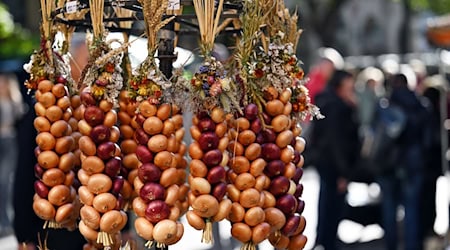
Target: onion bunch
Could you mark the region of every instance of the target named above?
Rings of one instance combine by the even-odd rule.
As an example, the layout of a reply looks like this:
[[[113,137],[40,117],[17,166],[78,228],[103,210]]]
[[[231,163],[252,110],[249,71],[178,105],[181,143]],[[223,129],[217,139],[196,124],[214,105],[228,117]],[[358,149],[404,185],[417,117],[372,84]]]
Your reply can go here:
[[[121,90],[119,97],[119,105],[118,118],[119,128],[121,136],[119,141],[122,154],[122,164],[120,171],[124,179],[124,184],[123,188],[125,192],[124,200],[125,202],[124,207],[126,210],[130,206],[132,201],[137,195],[134,191],[133,185],[134,179],[137,175],[137,169],[140,163],[135,153],[138,144],[134,138],[135,130],[137,126],[135,121],[133,118],[136,113],[137,104],[135,102],[131,102],[127,90]]]
[[[231,230],[231,235],[244,244],[241,249],[254,249],[257,244],[268,238],[271,231],[271,226],[266,221],[264,209],[273,206],[275,197],[263,190],[267,190],[270,183],[270,178],[266,175],[264,171],[267,165],[267,159],[262,156],[262,136],[263,124],[258,115],[259,113],[257,105],[251,103],[244,107],[244,114],[235,118],[231,123],[228,133],[230,140],[228,149],[232,154],[229,164],[229,169],[227,173],[228,183],[228,196],[233,202],[228,218],[232,225]],[[276,152],[269,152],[273,154]]]
[[[158,105],[152,104],[148,99],[138,103],[138,112],[134,117],[132,122],[135,126],[134,138],[137,144],[135,154],[139,162],[137,170],[137,175],[134,179],[134,189],[138,196],[133,201],[133,209],[138,217],[135,222],[136,233],[147,241],[146,246],[150,247],[155,242],[157,246],[172,245],[180,240],[184,232],[183,225],[177,221],[181,215],[187,208],[187,201],[183,203],[179,200],[186,195],[187,189],[183,187],[186,177],[184,156],[186,148],[182,142],[184,131],[182,127],[182,118],[177,107],[166,103]]]
[[[266,221],[272,226],[272,231],[269,237],[271,243],[278,249],[302,249],[307,239],[302,235],[305,225],[304,217],[301,216],[304,208],[304,202],[300,199],[303,189],[303,185],[299,183],[303,173],[303,156],[301,155],[305,146],[305,141],[300,137],[301,131],[301,127],[297,125],[296,119],[291,119],[292,108],[291,97],[292,92],[289,88],[279,93],[270,86],[266,92],[267,101],[264,106],[264,111],[263,115],[264,123],[268,125],[263,131],[267,135],[262,137],[262,146],[261,155],[267,162],[264,172],[270,179],[270,184],[266,190],[267,194],[271,194],[275,199],[275,204],[265,209]]]
[[[35,152],[37,159],[37,163],[34,168],[37,179],[34,184],[35,192],[33,203],[33,209],[38,217],[46,221],[44,227],[56,228],[63,227],[70,229],[75,229],[76,221],[78,215],[77,210],[79,204],[73,184],[75,179],[75,174],[73,170],[77,160],[73,152],[76,147],[75,139],[72,136],[72,131],[76,129],[72,116],[71,101],[65,86],[66,80],[63,76],[56,77],[55,82],[46,79],[39,82],[35,93],[36,103],[34,107],[37,116],[34,121],[34,126],[37,131],[36,142],[37,146]]]
[[[120,136],[119,129],[115,126],[117,119],[117,113],[113,108],[113,104],[106,100],[97,101],[90,92],[85,91],[80,94],[82,104],[85,106],[83,115],[83,119],[79,121],[78,126],[79,131],[82,135],[78,142],[79,148],[81,152],[81,167],[77,175],[81,185],[78,190],[80,200],[83,205],[80,211],[80,216],[79,229],[81,233],[88,241],[97,243],[106,247],[113,246],[120,244],[120,240],[115,239],[120,235],[120,231],[127,223],[127,214],[121,210],[123,203],[122,193],[124,180],[120,173],[122,159],[121,158],[121,150],[117,144]]]
[[[189,146],[189,155],[192,159],[189,164],[190,175],[188,179],[190,187],[189,196],[189,200],[192,210],[187,212],[187,219],[189,224],[197,230],[203,230],[202,242],[212,243],[212,223],[221,221],[227,217],[231,207],[231,201],[225,198],[227,188],[226,177],[226,167],[228,162],[229,156],[227,149],[229,141],[227,134],[227,125],[225,113],[222,108],[216,107],[210,113],[202,112],[193,117],[193,124],[190,130],[193,141]]]
[[[266,99],[260,110],[257,104],[251,103],[245,106],[243,116],[239,116],[232,122],[228,133],[230,138],[228,149],[233,155],[229,162],[229,169],[227,175],[230,183],[228,187],[228,197],[234,202],[228,219],[232,224],[231,233],[233,237],[244,243],[242,249],[254,249],[255,245],[268,238],[272,239],[271,243],[278,248],[289,247],[281,244],[275,239],[293,237],[301,234],[304,228],[304,219],[301,215],[305,204],[300,198],[303,187],[299,182],[303,172],[303,160],[301,153],[304,148],[304,140],[300,138],[301,128],[291,119],[292,105],[290,101],[292,92],[288,89],[280,93],[272,87],[268,87],[265,93]]]

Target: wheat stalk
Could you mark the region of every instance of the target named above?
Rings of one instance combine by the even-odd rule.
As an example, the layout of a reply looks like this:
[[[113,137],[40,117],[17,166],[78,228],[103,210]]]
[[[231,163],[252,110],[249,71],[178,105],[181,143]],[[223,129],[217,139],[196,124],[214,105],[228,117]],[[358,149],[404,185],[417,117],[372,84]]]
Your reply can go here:
[[[140,4],[142,5],[144,18],[146,27],[145,31],[148,38],[148,52],[150,56],[155,51],[157,47],[157,34],[160,29],[172,21],[176,17],[167,18],[169,19],[162,20],[163,15],[166,13],[167,9],[169,3],[168,0],[139,0]]]
[[[94,38],[94,40],[97,39],[101,39],[104,33],[103,17],[104,9],[104,1],[102,0],[89,0],[90,9],[90,13],[91,19]]]
[[[219,3],[217,9],[216,15],[214,15],[214,0],[194,0],[193,2],[196,15],[198,20],[200,33],[200,39],[206,53],[208,53],[213,49],[214,42],[216,35],[220,32],[219,25],[220,17],[223,7],[223,0],[219,0]]]
[[[50,39],[52,26],[53,24],[51,17],[51,14],[54,9],[55,11],[55,2],[51,0],[40,0],[41,5],[42,25],[41,23],[43,33],[45,38],[46,39]]]
[[[132,17],[135,13],[134,11],[127,9],[119,7],[114,7],[114,11],[117,17],[120,18],[127,18]],[[131,21],[121,21],[120,20],[119,25],[120,28],[129,29],[132,27],[133,22]]]

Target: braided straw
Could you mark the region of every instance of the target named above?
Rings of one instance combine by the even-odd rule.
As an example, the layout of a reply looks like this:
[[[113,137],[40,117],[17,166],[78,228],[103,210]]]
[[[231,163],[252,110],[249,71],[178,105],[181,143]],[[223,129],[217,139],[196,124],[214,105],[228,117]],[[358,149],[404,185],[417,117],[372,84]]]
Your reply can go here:
[[[104,9],[104,0],[89,0],[90,8],[90,13],[91,19],[94,38],[94,40],[101,40],[102,37],[104,33],[103,17]]]
[[[212,50],[214,43],[215,38],[219,31],[218,26],[219,28],[219,21],[223,6],[223,0],[219,0],[219,3],[217,9],[216,15],[214,17],[214,0],[194,0],[193,2],[199,25],[200,33],[200,39],[205,51],[204,52],[208,53]]]
[[[52,34],[53,22],[51,18],[51,14],[55,9],[55,5],[54,1],[50,0],[40,0],[41,5],[41,9],[42,21],[41,26],[43,37],[42,37],[44,42],[45,40],[45,44],[44,48],[46,56],[49,61],[49,65],[53,66],[52,45],[53,39]]]
[[[146,28],[145,27],[146,34],[148,38],[148,50],[149,56],[153,56],[153,54],[156,50],[157,46],[157,34],[160,29],[172,21],[176,16],[162,20],[162,18],[166,11],[169,3],[168,0],[139,0],[143,8],[143,12]]]

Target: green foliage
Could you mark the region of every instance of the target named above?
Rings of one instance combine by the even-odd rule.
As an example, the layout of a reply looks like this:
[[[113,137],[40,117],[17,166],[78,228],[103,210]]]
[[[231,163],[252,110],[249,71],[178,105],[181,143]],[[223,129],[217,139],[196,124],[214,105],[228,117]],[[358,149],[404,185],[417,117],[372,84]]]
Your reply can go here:
[[[409,0],[412,8],[416,10],[424,10],[428,9],[432,11],[437,14],[445,14],[450,13],[450,0]]]
[[[22,58],[30,55],[33,51],[33,49],[37,47],[39,43],[39,39],[31,36],[30,32],[24,29],[18,24],[14,23],[13,19],[11,15],[4,4],[0,3],[0,45],[1,43],[0,52],[0,59]]]

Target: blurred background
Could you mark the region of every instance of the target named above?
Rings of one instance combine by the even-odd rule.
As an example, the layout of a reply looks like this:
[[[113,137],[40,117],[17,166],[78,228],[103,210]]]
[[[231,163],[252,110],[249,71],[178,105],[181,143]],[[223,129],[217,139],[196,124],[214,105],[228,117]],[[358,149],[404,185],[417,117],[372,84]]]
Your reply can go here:
[[[449,249],[449,220],[450,178],[448,168],[449,155],[448,142],[450,125],[448,83],[450,75],[450,5],[450,0],[286,0],[286,7],[299,13],[299,26],[303,29],[296,55],[303,61],[303,69],[310,78],[324,66],[320,62],[325,59],[331,62],[334,70],[346,70],[354,76],[354,94],[358,97],[356,106],[360,108],[358,135],[362,143],[368,139],[365,128],[374,122],[374,108],[379,99],[389,96],[389,78],[401,72],[407,77],[409,89],[420,98],[427,97],[433,108],[428,117],[430,121],[434,119],[437,125],[430,129],[434,135],[434,146],[425,147],[421,152],[423,163],[421,167],[422,185],[419,193],[414,194],[418,202],[432,205],[420,208],[420,213],[426,215],[416,224],[421,226],[420,245],[417,249]],[[344,207],[337,230],[338,248],[343,249],[387,249],[382,207],[384,196],[376,175],[369,170],[358,165],[358,173],[348,181]],[[31,102],[21,84],[26,77],[22,67],[34,49],[39,48],[40,1],[18,0],[0,0],[0,73],[14,73],[17,77],[15,84],[22,90],[22,103]],[[318,207],[321,178],[316,164],[308,161],[302,181],[304,186],[303,198],[306,203],[304,215],[307,219],[305,234],[309,239],[306,249],[324,249],[316,244],[318,217]],[[1,229],[0,249],[16,249],[19,245],[10,227]],[[33,121],[26,115],[29,110],[25,104],[22,116],[16,119],[17,140],[28,137],[30,127],[22,124]],[[406,214],[403,201],[400,197],[395,212],[398,223],[399,249],[409,249],[404,246],[402,222]],[[226,225],[221,225],[221,243],[213,249],[230,249],[237,245],[228,242],[230,235]],[[178,46],[189,51],[196,49],[196,40],[188,35],[180,38]],[[211,249],[205,245],[195,244],[186,238],[172,249]],[[7,207],[7,217],[14,218],[13,208]],[[0,182],[13,182],[14,176],[4,177]],[[305,136],[308,142],[308,128],[311,124],[305,123]],[[193,237],[200,238],[199,233],[187,230]],[[219,37],[218,42],[228,43],[227,37]],[[365,95],[369,89],[373,92],[371,100]],[[259,249],[270,249],[269,244],[263,244]],[[360,111],[368,105],[368,111]],[[0,152],[3,157],[10,153]],[[435,94],[425,95],[433,90]],[[374,85],[368,85],[370,79]]]

